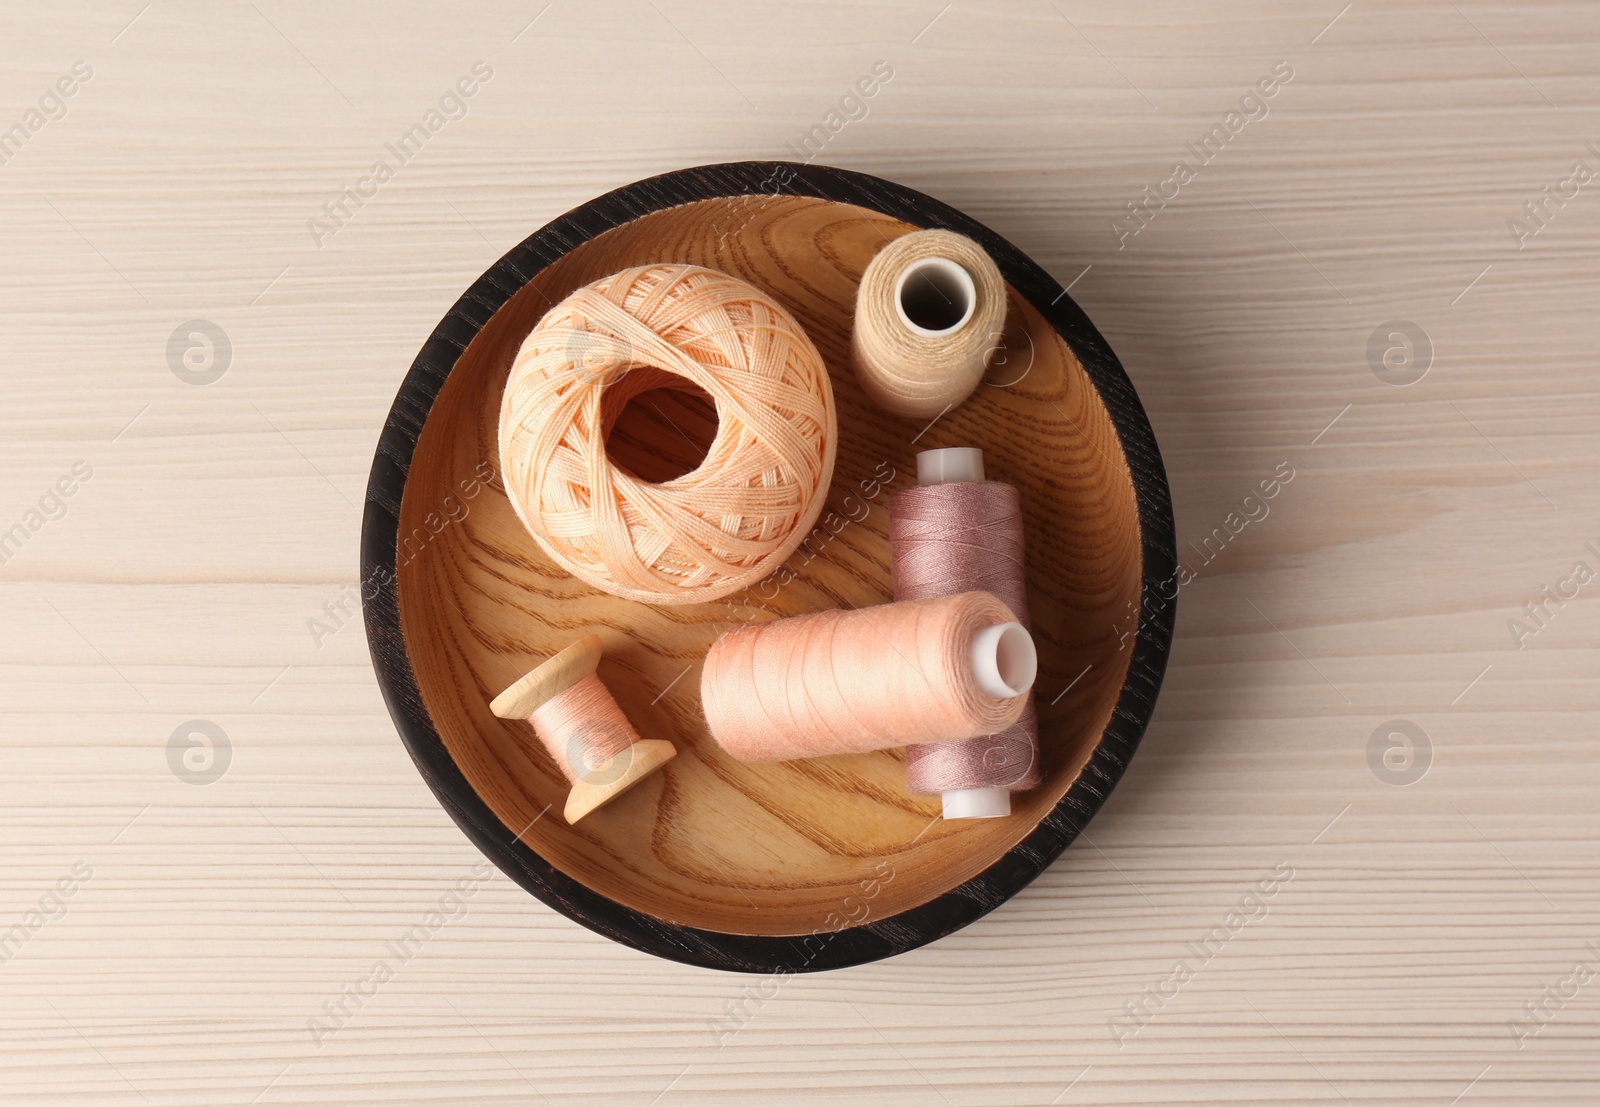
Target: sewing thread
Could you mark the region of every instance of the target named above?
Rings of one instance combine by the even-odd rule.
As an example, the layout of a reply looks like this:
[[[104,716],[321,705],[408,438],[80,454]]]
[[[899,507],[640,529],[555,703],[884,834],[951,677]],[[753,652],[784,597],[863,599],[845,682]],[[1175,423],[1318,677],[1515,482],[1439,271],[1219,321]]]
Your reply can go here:
[[[571,787],[563,814],[570,825],[619,796],[676,755],[676,748],[668,741],[642,739],[595,671],[603,653],[602,639],[588,633],[516,681],[491,702],[491,712],[502,719],[527,719],[548,754]]]
[[[808,534],[823,506],[835,461],[837,425],[830,378],[818,350],[784,308],[752,285],[723,273],[690,265],[657,265],[624,270],[575,291],[541,318],[516,355],[502,398],[499,432],[501,472],[509,500],[539,546],[562,567],[598,589],[630,599],[663,605],[713,601],[760,580],[779,566]],[[629,399],[659,388],[705,391],[715,405],[720,423],[705,459],[695,471],[661,483],[647,482],[609,460],[605,440]]]
[[[1002,601],[985,591],[850,610],[831,610],[736,628],[717,638],[706,658],[701,681],[702,704],[712,737],[731,755],[744,761],[769,761],[876,750],[919,742],[955,740],[998,731],[1014,722],[1026,702],[1037,664],[1031,639]]]
[[[596,674],[591,674],[532,710],[529,719],[543,745],[571,784],[592,776],[611,764],[613,758],[641,740],[614,698]]]
[[[1007,311],[1005,285],[994,262],[974,240],[943,229],[915,231],[889,242],[869,263],[858,288],[852,338],[853,361],[858,379],[871,401],[887,412],[908,418],[931,419],[966,399],[980,382],[988,359],[1000,340]]]
[[[920,485],[895,492],[890,503],[893,578],[896,600],[918,599],[984,589],[1002,599],[1025,626],[1028,622],[1024,539],[1020,495],[1011,484],[983,479],[981,451],[969,449],[926,451],[918,457]],[[907,790],[919,795],[944,794],[980,789],[1027,790],[1039,784],[1037,717],[1031,693],[1024,711],[1014,724],[996,733],[956,742],[915,744],[906,750]],[[947,817],[953,817],[958,806],[947,802]]]

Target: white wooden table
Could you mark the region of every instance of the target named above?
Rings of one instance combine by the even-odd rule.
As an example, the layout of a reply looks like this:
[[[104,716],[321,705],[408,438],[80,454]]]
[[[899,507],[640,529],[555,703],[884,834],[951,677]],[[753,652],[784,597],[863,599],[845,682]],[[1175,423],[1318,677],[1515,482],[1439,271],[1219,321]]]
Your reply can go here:
[[[0,409],[0,756],[0,1102],[119,1104],[558,1104],[1591,1103],[1600,1097],[1600,869],[1596,711],[1600,323],[1600,10],[1590,5],[1055,2],[513,4],[116,3],[0,11],[0,357],[7,397]],[[376,436],[401,375],[442,312],[493,259],[553,216],[611,187],[672,167],[754,157],[791,157],[809,133],[815,159],[891,177],[957,205],[1020,244],[1064,282],[1114,344],[1143,397],[1167,459],[1182,544],[1199,577],[1183,591],[1166,691],[1134,766],[1088,832],[1039,882],[974,927],[894,961],[767,985],[651,959],[595,936],[485,871],[410,764],[379,698],[354,604],[360,505]],[[483,880],[429,940],[396,958],[391,945],[475,872]],[[214,726],[214,755],[169,762],[169,736]],[[1264,511],[1244,498],[1282,466],[1294,474]],[[840,101],[880,61],[893,73],[869,101]],[[386,958],[393,977],[328,1014]]]

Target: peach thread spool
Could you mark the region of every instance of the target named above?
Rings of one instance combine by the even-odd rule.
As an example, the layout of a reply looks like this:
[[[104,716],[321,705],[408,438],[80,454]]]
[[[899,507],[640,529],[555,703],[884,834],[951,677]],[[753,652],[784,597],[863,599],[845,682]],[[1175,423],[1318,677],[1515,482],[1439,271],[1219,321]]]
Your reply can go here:
[[[549,754],[571,785],[563,813],[571,825],[626,792],[676,755],[674,744],[665,740],[641,739],[596,672],[604,647],[598,635],[588,633],[516,681],[491,702],[491,713],[503,719],[528,719]]]
[[[1028,624],[1023,527],[1020,496],[1013,485],[985,479],[982,451],[974,447],[923,451],[917,455],[918,485],[896,493],[890,501],[892,557],[895,597],[901,601],[983,588],[1004,600],[1024,626]],[[959,742],[916,744],[906,750],[907,789],[918,795],[940,794],[945,819],[1002,817],[1011,814],[1010,793],[1030,789],[1039,783],[1037,717],[1031,692],[1017,722],[999,732]]]
[[[771,761],[878,750],[919,742],[959,740],[1009,727],[1023,709],[1036,672],[1037,659],[1031,636],[1002,601],[985,591],[783,618],[726,632],[709,649],[702,675],[700,697],[711,735],[726,752],[742,761]]]
[[[764,578],[785,561],[810,532],[824,505],[837,453],[837,419],[828,370],[815,346],[787,311],[763,291],[730,275],[694,265],[655,265],[627,269],[580,288],[550,309],[529,334],[513,361],[502,398],[497,439],[507,497],[534,540],[555,563],[597,589],[638,602],[678,605],[718,600]],[[629,400],[662,388],[708,394],[717,411],[718,427],[703,462],[690,473],[659,483],[644,480],[609,459],[606,440]]]
[[[988,361],[1001,339],[1007,311],[1005,286],[996,264],[976,242],[955,232],[939,229],[911,232],[886,244],[867,266],[858,288],[852,337],[853,360],[857,378],[870,399],[888,413],[910,418],[932,419],[965,400],[980,383]]]

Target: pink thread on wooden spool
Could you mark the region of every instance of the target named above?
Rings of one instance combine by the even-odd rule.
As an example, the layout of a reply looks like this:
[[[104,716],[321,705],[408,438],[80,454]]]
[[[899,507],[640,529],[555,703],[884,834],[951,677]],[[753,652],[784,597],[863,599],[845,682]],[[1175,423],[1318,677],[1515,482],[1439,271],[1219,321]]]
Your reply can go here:
[[[604,648],[601,638],[589,633],[519,679],[491,702],[491,711],[500,718],[529,720],[544,747],[571,786],[563,815],[571,825],[627,791],[676,755],[676,748],[669,741],[641,739],[596,672]]]

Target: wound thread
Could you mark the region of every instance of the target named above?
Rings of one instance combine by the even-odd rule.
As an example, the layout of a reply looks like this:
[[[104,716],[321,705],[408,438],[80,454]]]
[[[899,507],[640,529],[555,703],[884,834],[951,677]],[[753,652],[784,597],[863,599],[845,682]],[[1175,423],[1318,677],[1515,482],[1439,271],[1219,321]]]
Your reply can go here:
[[[980,480],[918,485],[895,493],[890,503],[893,578],[896,600],[915,600],[976,590],[990,591],[1008,605],[1023,625],[1029,625],[1025,578],[1025,550],[1020,496],[1015,487],[1002,482]],[[993,733],[962,741],[912,744],[906,751],[906,784],[912,794],[929,795],[973,789],[1027,790],[1039,784],[1037,717],[1031,692],[1022,713],[1013,724]]]
[[[491,712],[502,719],[525,719],[571,787],[562,814],[571,825],[623,794],[677,755],[675,747],[667,740],[642,740],[596,671],[604,649],[602,640],[592,632],[582,637],[514,682],[490,703]]]
[[[996,264],[975,241],[954,232],[940,229],[911,232],[890,242],[870,261],[858,287],[852,341],[853,360],[858,380],[873,403],[887,412],[908,418],[931,419],[966,399],[981,381],[988,358],[1000,341],[1007,309],[1005,286]]]
[[[1010,609],[994,595],[978,592],[850,610],[832,610],[737,628],[719,637],[707,655],[701,682],[702,704],[711,734],[728,754],[743,761],[775,761],[905,746],[914,741],[952,741],[1005,728],[1017,718],[1027,702],[1027,695],[996,696],[982,690],[973,669],[974,642],[986,628],[1014,622]],[[1032,686],[1031,661],[1020,686]]]
[[[569,783],[575,783],[605,769],[615,757],[639,741],[640,737],[610,692],[596,674],[591,673],[533,710],[529,718],[538,737]]]
[[[629,599],[669,605],[712,601],[760,580],[779,566],[808,534],[823,506],[835,462],[837,423],[828,371],[814,345],[785,309],[755,286],[723,273],[693,265],[656,265],[625,270],[578,289],[546,313],[517,352],[503,395],[498,432],[501,472],[508,499],[536,542],[562,568],[602,591]],[[626,401],[652,388],[703,389],[715,405],[720,425],[703,461],[694,471],[661,483],[647,482],[611,461],[605,442]]]

